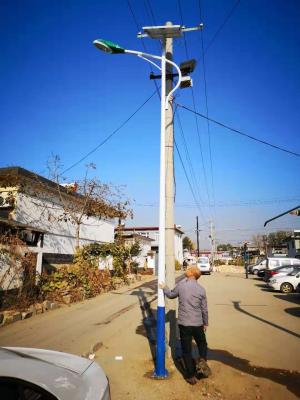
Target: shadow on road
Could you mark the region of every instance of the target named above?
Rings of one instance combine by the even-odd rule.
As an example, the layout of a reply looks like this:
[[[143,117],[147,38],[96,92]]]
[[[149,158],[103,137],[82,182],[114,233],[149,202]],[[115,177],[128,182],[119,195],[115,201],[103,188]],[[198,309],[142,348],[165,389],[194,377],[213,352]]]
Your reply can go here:
[[[233,301],[234,308],[238,311],[253,318],[258,320],[275,328],[285,332],[300,339],[300,335],[281,326],[266,320],[251,313],[241,308],[240,303],[240,301]]]
[[[298,304],[300,305],[300,295],[297,293],[293,293],[289,294],[275,294],[274,297],[277,298],[281,300],[283,300]]]
[[[233,368],[256,377],[265,378],[282,385],[297,396],[300,397],[300,388],[299,383],[300,377],[300,373],[296,371],[290,371],[282,369],[260,367],[251,365],[249,360],[238,357],[225,350],[217,349],[209,349],[208,354],[208,359],[220,362]],[[154,365],[155,367],[156,343],[156,311],[151,308],[151,304],[156,298],[147,299],[147,294],[149,297],[149,292],[145,293],[141,288],[131,293],[138,297],[142,316],[141,324],[136,329],[136,333],[142,335],[147,338]],[[184,363],[182,358],[180,340],[177,338],[173,351],[173,361],[175,366],[184,379],[186,377]],[[240,305],[240,301],[233,301],[234,308],[238,311],[258,320],[299,338],[299,335],[282,327],[248,312],[242,309]],[[195,359],[198,355],[197,345],[193,344],[193,356]]]
[[[156,297],[152,298],[149,302],[144,291],[139,287],[136,291],[132,292],[132,295],[136,295],[138,297],[140,308],[142,315],[142,320],[140,325],[136,329],[136,334],[140,334],[147,338],[153,362],[155,365],[156,349],[156,311],[151,308],[151,303],[156,300]]]
[[[151,309],[151,303],[157,299],[158,296],[152,297],[150,301],[147,298],[146,293],[149,297],[149,292],[145,293],[140,286],[136,291],[132,292],[132,295],[136,295],[138,298],[141,311],[142,315],[142,320],[140,325],[136,329],[136,334],[140,334],[147,338],[153,362],[154,367],[155,369],[156,351],[156,329],[157,325],[156,321],[157,315],[156,310]],[[169,344],[171,348],[172,358],[176,367],[181,374],[185,378],[186,377],[184,365],[183,361],[181,357],[181,348],[178,331],[177,324],[177,320],[174,314],[175,312],[174,310],[170,310],[166,315],[165,319],[166,323],[169,323],[171,318],[170,335]],[[172,329],[175,329],[175,335],[173,335]],[[171,341],[171,337],[175,337],[172,343]],[[150,296],[154,294],[152,293]]]
[[[300,317],[300,307],[295,307],[291,308],[288,308],[284,310],[287,313],[291,315],[296,317]]]
[[[272,293],[272,291],[274,291],[265,284],[261,283],[259,284],[255,284],[255,286],[259,287],[262,291],[266,291],[267,292]]]
[[[298,397],[300,397],[300,388],[299,384],[300,378],[300,373],[296,371],[291,371],[280,369],[259,367],[250,365],[249,360],[237,357],[227,351],[218,349],[209,349],[208,356],[209,360],[214,360],[222,363],[248,374],[261,378],[265,378],[284,386]]]

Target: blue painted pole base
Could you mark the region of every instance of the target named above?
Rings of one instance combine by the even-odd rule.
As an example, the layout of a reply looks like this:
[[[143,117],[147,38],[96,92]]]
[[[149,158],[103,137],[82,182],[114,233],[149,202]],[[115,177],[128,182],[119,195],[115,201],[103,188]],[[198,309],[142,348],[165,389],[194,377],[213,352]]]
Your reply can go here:
[[[165,369],[164,375],[156,375],[156,371],[153,372],[152,378],[158,380],[163,380],[168,378],[169,376],[169,374],[167,370]]]
[[[165,311],[165,307],[162,307],[158,306],[157,309],[157,336],[156,359],[156,365],[155,370],[153,376],[153,378],[158,379],[164,379],[168,377],[168,372],[165,367]]]

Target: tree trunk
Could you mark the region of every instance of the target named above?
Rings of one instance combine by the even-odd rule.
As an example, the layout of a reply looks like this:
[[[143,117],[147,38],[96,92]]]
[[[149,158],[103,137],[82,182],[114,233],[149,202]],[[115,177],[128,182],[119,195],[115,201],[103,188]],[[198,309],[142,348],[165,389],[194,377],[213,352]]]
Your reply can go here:
[[[78,249],[80,246],[80,223],[76,225],[76,236],[75,245],[75,249]]]

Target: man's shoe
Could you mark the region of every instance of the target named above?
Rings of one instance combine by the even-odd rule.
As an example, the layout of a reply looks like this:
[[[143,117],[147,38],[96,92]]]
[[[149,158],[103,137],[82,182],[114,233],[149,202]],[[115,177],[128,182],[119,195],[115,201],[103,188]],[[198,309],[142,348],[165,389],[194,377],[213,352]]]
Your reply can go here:
[[[187,380],[185,381],[192,385],[195,385],[197,383],[197,379],[194,377],[190,377],[192,378],[188,378],[184,379]]]
[[[196,362],[196,370],[197,374],[202,374],[203,377],[207,378],[212,374],[211,370],[206,361],[207,360],[202,359],[198,359]]]

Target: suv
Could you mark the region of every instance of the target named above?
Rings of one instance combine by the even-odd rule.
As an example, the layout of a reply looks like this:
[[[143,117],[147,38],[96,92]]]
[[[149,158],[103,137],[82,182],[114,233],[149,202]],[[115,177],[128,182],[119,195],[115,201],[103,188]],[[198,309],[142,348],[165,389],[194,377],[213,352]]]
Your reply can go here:
[[[257,275],[259,270],[265,270],[267,269],[272,270],[278,267],[288,265],[300,265],[300,259],[284,257],[268,257],[263,260],[258,264],[254,266],[252,270],[253,274]]]

